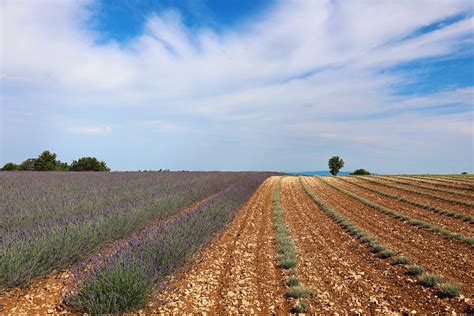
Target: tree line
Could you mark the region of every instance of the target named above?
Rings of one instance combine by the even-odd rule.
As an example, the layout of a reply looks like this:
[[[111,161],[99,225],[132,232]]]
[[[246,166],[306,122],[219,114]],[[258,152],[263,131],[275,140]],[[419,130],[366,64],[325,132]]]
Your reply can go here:
[[[94,157],[83,157],[73,161],[70,165],[57,159],[57,155],[47,150],[41,153],[37,158],[30,158],[23,161],[22,163],[18,164],[11,162],[6,163],[1,170],[4,171],[110,171],[105,162],[104,161],[100,161]]]

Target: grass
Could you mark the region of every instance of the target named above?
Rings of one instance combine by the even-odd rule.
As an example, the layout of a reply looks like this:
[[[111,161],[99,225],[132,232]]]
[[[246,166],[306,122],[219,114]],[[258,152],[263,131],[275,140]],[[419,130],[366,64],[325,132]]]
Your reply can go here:
[[[458,285],[450,283],[441,283],[440,285],[439,283],[439,288],[438,295],[442,297],[447,297],[451,298],[459,296],[459,295],[461,291],[461,287]]]
[[[460,233],[456,233],[445,229],[441,227],[436,226],[422,220],[409,217],[396,211],[363,198],[356,194],[334,184],[327,181],[320,177],[321,181],[331,187],[353,198],[365,205],[380,212],[402,221],[407,222],[414,226],[421,227],[434,232],[442,235],[442,236],[454,239],[459,240],[469,245],[474,245],[474,238],[469,237],[464,235]]]
[[[404,265],[409,263],[410,261],[411,260],[407,257],[406,257],[403,256],[399,257],[394,260],[394,264],[397,265]]]
[[[441,277],[439,275],[433,274],[426,274],[420,277],[422,278],[419,279],[419,283],[424,286],[427,287],[431,287],[435,286],[441,281]]]
[[[421,266],[417,265],[411,265],[408,269],[407,273],[410,275],[418,275],[422,274],[425,270],[425,268]]]

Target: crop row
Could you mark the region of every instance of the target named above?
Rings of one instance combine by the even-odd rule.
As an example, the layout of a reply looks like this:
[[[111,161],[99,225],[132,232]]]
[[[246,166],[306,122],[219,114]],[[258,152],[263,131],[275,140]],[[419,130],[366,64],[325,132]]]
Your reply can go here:
[[[448,189],[441,188],[437,188],[430,186],[425,185],[418,183],[403,181],[404,179],[396,177],[387,177],[383,176],[385,177],[375,177],[397,184],[401,184],[418,188],[434,191],[453,195],[458,195],[458,196],[471,198],[473,196],[472,195],[460,192],[448,190]],[[417,180],[413,180],[411,181],[415,181]]]
[[[459,240],[469,245],[474,245],[474,238],[466,236],[460,233],[456,233],[434,225],[425,221],[418,219],[412,218],[396,211],[373,202],[365,199],[361,197],[354,193],[340,187],[323,179],[323,177],[318,177],[320,180],[329,186],[351,197],[375,210],[390,216],[401,221],[406,222],[414,226],[421,227],[437,233],[442,235],[445,237],[454,239]]]
[[[455,182],[460,184],[464,184],[471,185],[474,183],[474,177],[471,175],[429,175],[429,178],[436,179],[440,181],[444,181]],[[425,175],[415,175],[413,176],[422,177],[428,177]]]
[[[411,189],[408,189],[398,186],[383,182],[377,181],[374,180],[367,177],[360,177],[358,176],[356,177],[372,183],[386,187],[387,187],[407,192],[421,195],[435,199],[436,199],[448,202],[455,204],[460,204],[458,205],[473,207],[474,203],[448,198],[424,192]]]
[[[279,197],[280,193],[282,177],[280,177],[274,189],[273,196],[273,205],[276,240],[276,244],[278,255],[277,261],[280,268],[287,269],[291,269],[286,283],[289,288],[286,295],[291,298],[299,299],[292,308],[293,312],[299,313],[308,311],[308,304],[302,300],[310,294],[309,290],[301,285],[296,271],[297,261],[296,254],[296,250],[292,239],[285,224],[283,216],[283,211],[281,206]]]
[[[305,191],[316,204],[326,213],[342,226],[347,231],[352,235],[359,239],[363,243],[368,244],[371,248],[371,252],[379,254],[379,258],[384,259],[394,257],[398,252],[383,245],[373,236],[367,233],[361,228],[348,220],[321,200],[314,192],[310,186],[306,182],[303,177],[299,177],[300,183]],[[438,294],[443,297],[453,297],[459,295],[460,291],[460,286],[442,281],[442,279],[438,274],[430,273],[425,273],[426,269],[419,265],[412,264],[407,269],[407,275],[420,275],[418,284],[428,287],[438,286]],[[411,259],[405,256],[399,256],[394,259],[393,264],[400,265],[405,265],[411,262]]]
[[[55,215],[46,220],[29,221],[25,224],[12,227],[0,226],[0,289],[24,285],[32,278],[45,275],[55,269],[62,269],[78,261],[113,240],[125,238],[155,220],[160,220],[173,215],[184,207],[229,185],[229,177],[234,182],[246,175],[242,174],[236,176],[220,173],[181,173],[175,176],[156,173],[137,179],[134,173],[129,173],[131,187],[144,188],[151,186],[154,191],[149,197],[129,196],[124,192],[128,200],[114,198],[125,186],[114,183],[114,180],[126,181],[128,177],[113,175],[109,178],[110,187],[119,189],[113,193],[113,197],[108,199],[107,180],[95,186],[91,182],[85,181],[90,187],[78,186],[79,193],[65,193],[87,199],[84,194],[90,191],[92,196],[96,190],[102,192],[103,200],[97,199],[99,206],[92,204],[85,209],[72,209],[72,213],[61,211],[61,207],[68,208],[69,203],[57,195],[57,191],[62,191],[66,188],[72,189],[76,179],[82,180],[82,175],[70,174],[66,177],[62,175],[50,175],[50,178],[43,179],[44,174],[22,173],[17,180],[1,178],[1,185],[15,194],[19,192],[27,192],[28,178],[34,183],[39,176],[48,185],[33,187],[28,194],[37,198],[40,205],[49,205],[53,208],[49,213]],[[48,213],[45,209],[38,209],[23,203],[24,210],[15,218],[32,218],[34,214]],[[16,217],[7,206],[1,216],[7,221]],[[2,198],[9,201],[8,193],[2,192]],[[42,199],[48,203],[41,204]],[[58,214],[63,216],[57,218]]]
[[[445,209],[436,207],[426,204],[408,199],[404,197],[375,189],[368,186],[363,185],[359,183],[350,181],[343,177],[338,177],[340,180],[355,186],[378,194],[386,197],[393,198],[411,205],[419,207],[440,214],[450,217],[453,217],[470,223],[474,223],[474,219],[470,216],[463,214],[450,210]]]
[[[435,178],[431,178],[415,176],[395,176],[395,178],[399,178],[404,179],[415,181],[431,185],[434,185],[439,187],[443,187],[451,189],[468,190],[474,190],[474,188],[472,187],[467,187],[459,185],[456,185],[456,183],[459,184],[459,182],[449,183],[445,182],[445,180],[440,180]]]
[[[266,177],[264,174],[250,174],[204,202],[191,211],[151,229],[131,240],[121,250],[109,256],[100,264],[85,272],[78,271],[75,277],[77,286],[71,293],[67,299],[68,303],[81,311],[91,314],[117,313],[141,308],[145,304],[152,289],[161,287],[164,278],[185,263],[190,257],[194,253],[209,241],[215,233],[224,227],[231,219],[235,213],[248,199]]]

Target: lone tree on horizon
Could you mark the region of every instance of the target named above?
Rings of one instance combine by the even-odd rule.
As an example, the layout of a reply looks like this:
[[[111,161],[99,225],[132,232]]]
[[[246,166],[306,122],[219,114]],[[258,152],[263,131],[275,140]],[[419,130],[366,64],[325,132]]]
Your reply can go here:
[[[333,175],[337,175],[337,174],[342,167],[343,169],[344,163],[344,161],[338,156],[334,156],[329,159],[328,164],[330,171],[331,174]]]

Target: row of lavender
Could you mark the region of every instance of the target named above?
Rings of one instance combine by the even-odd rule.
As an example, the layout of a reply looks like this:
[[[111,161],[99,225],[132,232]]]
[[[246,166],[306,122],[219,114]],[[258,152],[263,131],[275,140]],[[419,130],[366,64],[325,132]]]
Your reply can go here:
[[[115,252],[91,270],[86,271],[78,269],[76,273],[76,282],[77,286],[70,294],[68,298],[69,303],[79,310],[91,314],[117,313],[140,308],[144,306],[151,291],[159,289],[163,284],[164,278],[185,263],[191,255],[206,244],[216,232],[222,229],[230,220],[236,212],[250,197],[257,188],[269,175],[264,173],[247,174],[247,175],[185,214],[150,230],[145,231],[125,244],[120,251]]]
[[[111,241],[127,237],[153,220],[165,218],[174,214],[184,207],[211,194],[252,175],[247,173],[194,172],[164,173],[56,173],[15,172],[0,174],[0,289],[26,284],[31,278],[45,275],[56,269],[62,269],[73,264]]]

